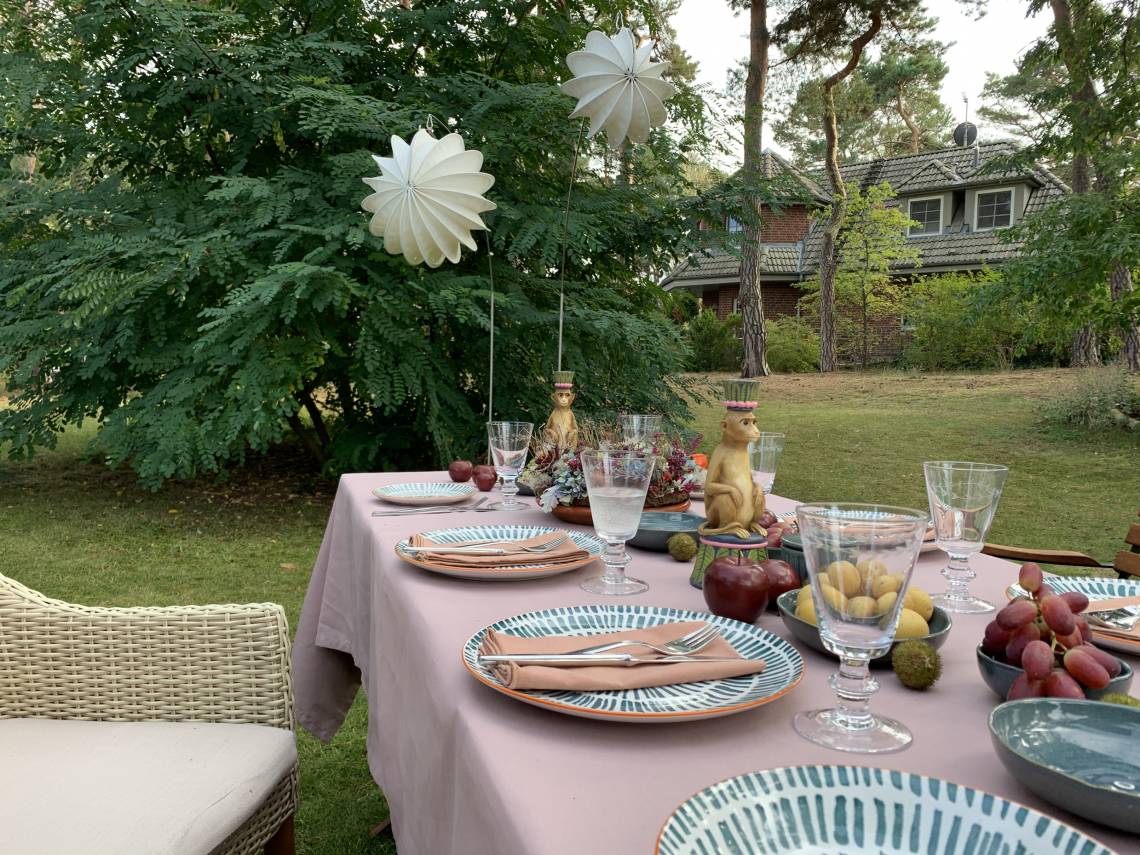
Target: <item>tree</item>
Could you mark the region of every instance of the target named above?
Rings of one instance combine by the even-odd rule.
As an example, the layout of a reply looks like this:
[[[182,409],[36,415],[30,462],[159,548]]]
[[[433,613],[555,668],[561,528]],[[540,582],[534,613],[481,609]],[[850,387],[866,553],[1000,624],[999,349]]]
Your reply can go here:
[[[853,319],[858,329],[856,334],[860,363],[864,369],[868,367],[875,336],[873,324],[876,319],[897,318],[902,312],[905,280],[892,273],[892,268],[902,263],[917,265],[921,255],[917,246],[906,237],[912,221],[898,206],[889,204],[896,197],[888,182],[862,189],[854,183],[846,186],[847,203],[838,240],[839,261],[835,281],[835,306],[842,317]],[[820,281],[817,277],[804,285],[817,296],[812,302],[819,308]]]
[[[424,467],[482,451],[484,422],[492,415],[542,420],[554,361],[564,202],[578,127],[566,119],[574,103],[554,87],[567,73],[561,57],[580,47],[590,27],[632,4],[419,0],[415,5],[323,0],[127,3],[113,0],[5,0],[0,19],[0,163],[35,167],[0,174],[0,372],[9,386],[10,406],[0,412],[0,439],[17,456],[52,443],[64,426],[94,418],[100,427],[96,445],[112,465],[126,461],[148,485],[224,468],[295,433],[329,470]],[[695,241],[682,171],[685,158],[670,132],[658,132],[630,154],[630,184],[607,185],[594,144],[584,146],[569,231],[565,364],[578,372],[582,409],[685,412],[665,378],[684,367],[685,348],[639,264],[664,266]],[[439,134],[458,129],[497,180],[479,250],[436,270],[410,267],[367,232],[362,176],[377,174],[369,153],[386,154],[391,134],[408,137],[430,118]],[[487,412],[490,246],[493,250],[498,355],[494,413]],[[667,103],[683,132],[700,127],[699,99],[680,96]],[[656,29],[655,5],[633,4]]]
[[[857,68],[867,47],[887,22],[904,21],[912,18],[919,5],[918,0],[864,0],[852,3],[839,3],[832,0],[796,4],[778,27],[777,36],[779,42],[789,46],[791,58],[830,57],[841,50],[847,61],[822,81],[823,127],[826,144],[826,170],[832,187],[833,199],[822,233],[820,265],[821,371],[832,371],[837,367],[834,282],[837,264],[837,237],[847,204],[846,191],[839,166],[837,117],[834,92]]]

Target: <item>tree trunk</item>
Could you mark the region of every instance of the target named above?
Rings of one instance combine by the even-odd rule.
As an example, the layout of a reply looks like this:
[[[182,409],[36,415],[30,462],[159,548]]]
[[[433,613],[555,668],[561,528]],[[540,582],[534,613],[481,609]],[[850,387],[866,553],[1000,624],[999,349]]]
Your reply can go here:
[[[920,129],[907,109],[903,98],[903,86],[898,86],[896,93],[896,107],[899,114],[910,133],[911,138],[910,143],[910,152],[914,154],[920,153],[921,147],[921,138]]]
[[[1086,367],[1096,365],[1100,363],[1099,350],[1096,333],[1091,325],[1085,325],[1074,332],[1071,344],[1070,367]]]
[[[870,327],[869,320],[868,309],[869,298],[867,286],[865,284],[862,288],[862,325],[863,329],[862,344],[862,367],[865,371],[869,365],[869,345]]]
[[[1123,344],[1123,358],[1128,369],[1132,371],[1140,371],[1140,328],[1135,317],[1131,317],[1121,329],[1120,333]],[[1114,301],[1122,302],[1133,290],[1133,286],[1130,269],[1118,263],[1114,266],[1110,281],[1111,294]]]
[[[770,372],[767,361],[767,345],[760,274],[761,260],[761,216],[762,201],[758,195],[752,193],[747,200],[753,214],[744,225],[744,240],[741,260],[739,297],[742,315],[743,354],[742,377],[767,376]],[[768,0],[753,0],[750,10],[750,57],[745,87],[744,124],[744,174],[749,184],[759,179],[763,155],[762,145],[763,107],[767,84],[770,37],[766,17]]]
[[[823,82],[824,130],[826,146],[826,167],[832,186],[833,197],[829,215],[824,227],[820,258],[821,372],[833,371],[837,368],[836,349],[836,330],[834,285],[837,266],[837,237],[846,211],[847,196],[838,161],[837,124],[834,89],[855,70],[867,45],[880,30],[882,23],[881,13],[875,9],[867,29],[851,42],[851,57],[844,66]]]

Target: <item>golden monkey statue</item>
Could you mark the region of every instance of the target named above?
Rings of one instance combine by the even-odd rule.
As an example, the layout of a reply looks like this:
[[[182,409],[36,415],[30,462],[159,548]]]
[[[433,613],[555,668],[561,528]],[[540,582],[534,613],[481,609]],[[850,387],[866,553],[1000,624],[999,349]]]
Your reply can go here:
[[[765,508],[764,493],[753,481],[749,457],[749,444],[759,439],[760,435],[754,412],[757,403],[755,399],[758,384],[754,381],[736,380],[724,382],[726,412],[722,424],[722,438],[709,461],[704,491],[707,522],[698,529],[702,535],[730,534],[746,540],[765,531],[757,522]]]
[[[560,450],[576,450],[578,445],[578,428],[575,416],[571,409],[576,396],[573,390],[573,371],[556,371],[554,375],[554,388],[551,398],[555,406],[544,426],[543,437],[546,443]]]

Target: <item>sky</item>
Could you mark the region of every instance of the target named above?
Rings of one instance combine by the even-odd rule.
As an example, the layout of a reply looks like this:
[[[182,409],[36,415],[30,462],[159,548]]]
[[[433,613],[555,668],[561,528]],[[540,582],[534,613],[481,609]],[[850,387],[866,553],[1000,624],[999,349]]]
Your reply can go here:
[[[987,71],[1005,74],[1014,70],[1016,60],[1048,27],[1048,14],[1026,19],[1028,3],[1009,0],[989,0],[987,15],[976,21],[954,0],[928,0],[927,10],[940,21],[934,37],[943,42],[954,42],[943,57],[950,69],[943,83],[942,99],[957,121],[964,119],[963,93],[969,96],[971,118],[976,108]],[[673,20],[680,46],[698,63],[698,82],[708,84],[719,90],[724,87],[728,70],[748,55],[748,17],[746,11],[734,16],[725,0],[685,0]],[[765,128],[764,146],[780,150],[772,141]]]

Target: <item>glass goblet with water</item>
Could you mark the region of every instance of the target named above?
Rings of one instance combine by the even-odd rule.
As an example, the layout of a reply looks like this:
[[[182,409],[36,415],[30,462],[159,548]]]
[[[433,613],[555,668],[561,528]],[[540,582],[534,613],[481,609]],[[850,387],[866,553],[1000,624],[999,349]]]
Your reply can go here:
[[[525,509],[527,505],[514,499],[518,492],[517,478],[525,465],[533,431],[533,423],[504,421],[494,421],[487,424],[489,446],[493,465],[501,480],[502,500],[488,505],[488,508],[512,511]]]
[[[757,440],[749,444],[750,467],[752,471],[754,480],[761,488],[766,495],[772,492],[778,462],[784,446],[785,434],[762,432]]]
[[[634,446],[652,445],[655,436],[661,432],[662,426],[662,416],[654,414],[621,414],[620,419],[624,443]]]
[[[595,532],[608,546],[602,558],[605,569],[602,574],[584,580],[580,587],[592,593],[611,595],[629,595],[643,592],[649,587],[645,582],[627,577],[624,571],[630,560],[624,545],[638,530],[656,458],[639,452],[615,451],[582,451],[580,459]]]
[[[948,611],[960,613],[983,613],[995,609],[993,604],[969,593],[969,583],[975,576],[969,565],[970,556],[984,548],[987,533],[994,518],[1009,468],[1002,465],[952,461],[931,461],[923,464],[931,517],[938,547],[950,556],[949,564],[941,571],[948,583],[947,591],[932,596],[934,604]]]
[[[869,754],[899,750],[912,742],[911,732],[900,722],[870,714],[869,703],[879,684],[869,673],[869,661],[887,652],[893,642],[903,603],[928,522],[926,511],[875,505],[837,503],[798,507],[796,514],[811,582],[814,608],[823,645],[840,659],[839,671],[829,679],[838,701],[835,707],[798,713],[792,721],[797,732],[808,740],[837,750]],[[888,575],[897,577],[885,585],[876,579]],[[876,599],[874,592],[894,589],[898,594],[885,593]]]

